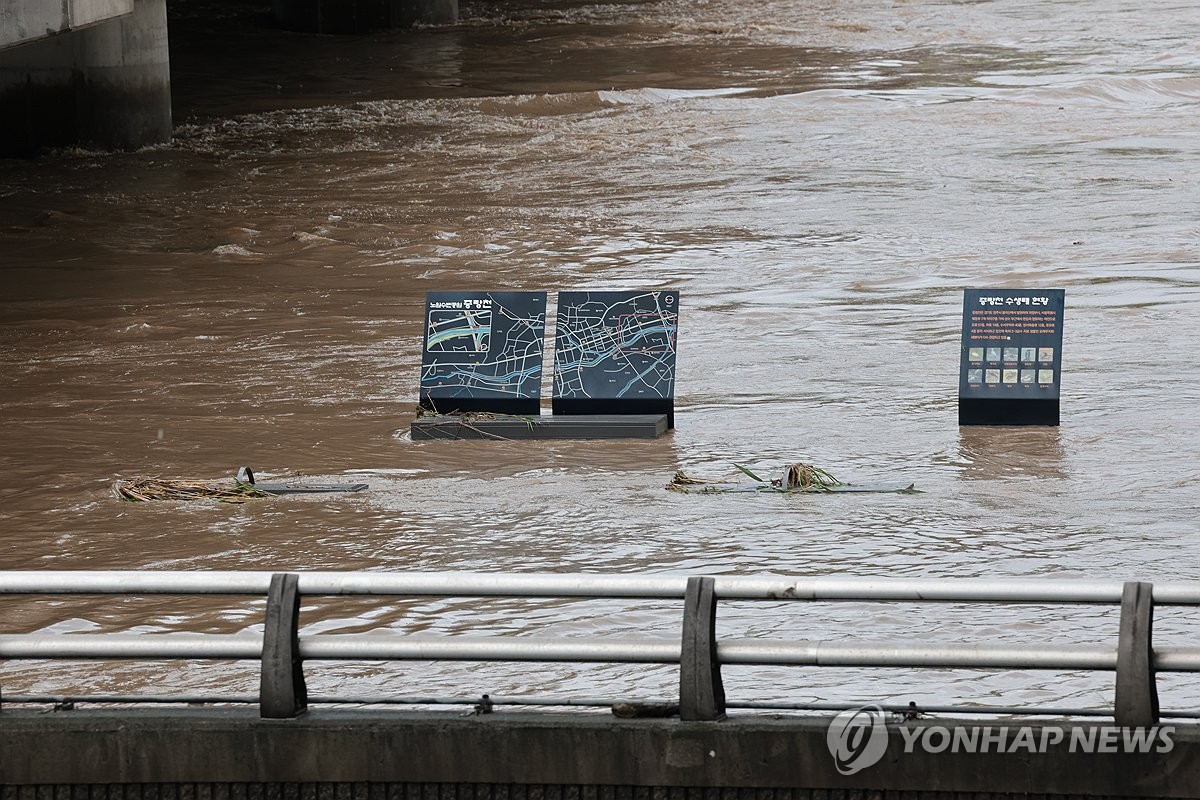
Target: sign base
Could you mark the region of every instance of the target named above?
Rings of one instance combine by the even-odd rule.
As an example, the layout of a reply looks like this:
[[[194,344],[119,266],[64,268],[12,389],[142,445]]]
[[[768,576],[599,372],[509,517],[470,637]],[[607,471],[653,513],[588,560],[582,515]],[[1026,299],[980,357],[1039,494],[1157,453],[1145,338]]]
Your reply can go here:
[[[426,397],[421,398],[420,403],[421,407],[436,414],[449,415],[476,413],[522,416],[537,416],[540,412],[540,399],[536,397],[530,398],[449,397]]]
[[[1020,400],[959,397],[959,426],[1060,426],[1059,399],[1024,399]]]
[[[447,416],[417,418],[410,426],[411,437],[414,441],[435,439],[552,440],[617,439],[656,439],[668,430],[667,415],[586,415],[554,416],[533,414],[528,416],[492,417],[486,418]]]
[[[595,416],[666,415],[668,429],[674,429],[673,419],[674,411],[673,400],[659,398],[637,399],[587,398],[575,398],[553,397],[552,402],[552,411],[556,416],[589,415]]]

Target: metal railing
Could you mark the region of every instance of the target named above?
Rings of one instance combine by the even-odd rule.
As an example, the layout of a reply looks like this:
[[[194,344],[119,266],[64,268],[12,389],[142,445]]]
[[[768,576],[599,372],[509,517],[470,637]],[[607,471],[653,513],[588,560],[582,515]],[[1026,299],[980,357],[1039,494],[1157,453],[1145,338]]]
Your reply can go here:
[[[680,665],[679,714],[685,720],[721,719],[727,707],[760,707],[764,704],[726,703],[721,673],[722,665],[761,665],[1079,670],[1116,671],[1116,693],[1112,715],[1120,726],[1147,726],[1159,720],[1156,672],[1200,672],[1200,648],[1152,648],[1153,605],[1200,606],[1200,583],[1150,583],[1098,580],[927,579],[754,576],[703,577],[663,575],[306,572],[300,573],[135,571],[0,571],[0,595],[267,595],[264,634],[0,634],[0,659],[236,659],[261,661],[260,695],[233,699],[258,703],[263,717],[293,718],[308,704],[303,664],[307,660],[448,660],[532,662],[660,663]],[[720,600],[1085,604],[1120,606],[1118,647],[895,643],[717,638],[714,624]],[[651,599],[682,600],[682,624],[679,638],[558,638],[299,633],[299,599],[314,596],[469,597]],[[170,702],[172,698],[108,696],[86,700]],[[444,698],[418,698],[428,703],[455,702]],[[7,696],[5,702],[45,700]],[[356,697],[352,702],[387,702]]]

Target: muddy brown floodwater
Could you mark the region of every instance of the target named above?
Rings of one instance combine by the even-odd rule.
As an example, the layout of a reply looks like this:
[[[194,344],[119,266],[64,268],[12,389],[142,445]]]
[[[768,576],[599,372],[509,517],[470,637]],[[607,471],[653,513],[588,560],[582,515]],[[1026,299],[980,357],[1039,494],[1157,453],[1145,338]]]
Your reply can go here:
[[[177,130],[172,145],[117,156],[73,149],[0,164],[0,568],[84,568],[564,571],[831,575],[1092,577],[1200,580],[1200,378],[1200,7],[1191,2],[1110,0],[879,3],[874,0],[664,0],[660,2],[466,4],[460,25],[344,39],[271,31],[260,10],[205,1],[170,5]],[[424,292],[443,289],[603,289],[671,287],[682,291],[676,433],[655,442],[411,442],[406,433],[416,401]],[[1066,289],[1062,426],[1057,429],[958,429],[956,399],[961,291],[964,286]],[[720,623],[730,635],[1115,643],[1116,616],[1043,607],[995,609],[832,605],[743,608],[731,604]],[[678,610],[660,602],[312,601],[305,630],[674,635]],[[1111,675],[773,669],[730,673],[734,699],[975,701],[1104,707],[1112,701]],[[316,693],[670,695],[670,668],[327,664],[309,668]],[[262,603],[164,598],[5,602],[6,631],[246,631],[261,624]],[[5,664],[3,691],[254,691],[253,665]],[[222,477],[244,463],[271,474],[369,482],[366,495],[226,504],[120,504],[108,489],[121,476]],[[727,475],[735,462],[767,471],[793,461],[815,462],[847,481],[913,480],[923,495],[685,496],[662,490],[673,471]],[[1200,708],[1200,680],[1163,678],[1163,707]],[[1194,617],[1163,611],[1154,632],[1166,644],[1196,640]]]

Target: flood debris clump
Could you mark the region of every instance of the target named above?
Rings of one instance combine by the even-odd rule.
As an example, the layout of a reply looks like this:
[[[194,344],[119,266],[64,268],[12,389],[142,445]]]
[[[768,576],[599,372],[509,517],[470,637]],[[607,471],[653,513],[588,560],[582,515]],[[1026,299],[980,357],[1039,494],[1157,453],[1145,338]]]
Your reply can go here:
[[[416,419],[434,423],[440,426],[454,426],[436,438],[457,439],[491,439],[505,441],[514,441],[512,437],[484,429],[481,424],[510,421],[520,422],[531,431],[541,422],[536,416],[507,414],[498,412],[476,411],[441,411],[419,404],[416,408]]]
[[[242,503],[249,499],[270,497],[269,493],[258,488],[251,483],[235,479],[222,482],[198,479],[166,479],[149,477],[115,481],[112,489],[117,498],[131,502],[145,502],[167,500],[186,501],[206,499],[229,503]]]
[[[765,480],[743,465],[733,464],[736,469],[755,482],[748,484],[727,478],[719,479],[710,479],[691,476],[681,470],[677,471],[665,488],[677,492],[706,494],[743,492],[798,493],[882,492],[895,493],[918,493],[915,484],[887,483],[858,485],[843,482],[827,471],[814,465],[801,462],[787,465],[778,479]]]
[[[418,405],[415,410],[416,419],[443,419],[466,423],[481,421],[506,420],[520,420],[531,426],[539,423],[537,417],[528,415],[516,415],[498,412],[480,411],[461,411],[457,410],[441,411],[422,405]]]
[[[804,463],[789,464],[782,478],[770,481],[773,487],[809,491],[828,491],[835,487],[846,485],[828,472],[818,467]]]

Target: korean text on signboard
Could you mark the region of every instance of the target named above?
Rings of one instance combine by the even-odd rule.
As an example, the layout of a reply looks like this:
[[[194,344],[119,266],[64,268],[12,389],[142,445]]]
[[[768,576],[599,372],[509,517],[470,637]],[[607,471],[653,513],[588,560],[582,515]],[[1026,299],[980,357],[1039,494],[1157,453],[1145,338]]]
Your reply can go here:
[[[1064,290],[966,289],[964,293],[963,320],[960,369],[960,397],[1002,399],[1058,399],[1061,379]]]

